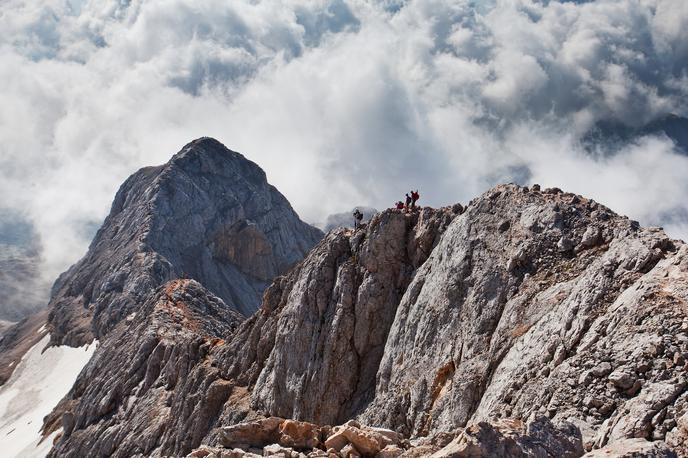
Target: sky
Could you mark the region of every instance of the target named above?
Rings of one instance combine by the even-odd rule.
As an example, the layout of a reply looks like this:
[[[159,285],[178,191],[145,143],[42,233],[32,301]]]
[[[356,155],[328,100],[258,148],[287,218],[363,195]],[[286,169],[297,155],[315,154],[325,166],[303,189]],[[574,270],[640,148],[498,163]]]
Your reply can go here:
[[[139,167],[164,163],[188,141],[210,135],[259,164],[306,222],[322,222],[327,215],[359,205],[388,208],[411,188],[419,188],[422,204],[436,206],[468,201],[499,182],[536,183],[586,195],[646,225],[663,225],[672,236],[688,239],[688,160],[666,136],[639,136],[617,148],[584,145],[587,132],[602,120],[637,129],[668,114],[688,116],[688,3],[684,0],[610,0],[588,1],[505,0],[349,0],[203,0],[46,0],[39,2],[3,0],[0,15],[0,214],[18,214],[33,225],[43,244],[43,274],[53,278],[84,254],[92,236],[107,214],[118,186]]]

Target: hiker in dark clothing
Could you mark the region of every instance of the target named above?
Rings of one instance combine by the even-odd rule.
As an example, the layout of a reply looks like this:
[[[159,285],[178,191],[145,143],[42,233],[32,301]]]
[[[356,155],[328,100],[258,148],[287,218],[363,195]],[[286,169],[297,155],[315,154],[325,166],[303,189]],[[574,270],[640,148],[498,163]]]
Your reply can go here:
[[[408,193],[405,196],[405,207],[407,214],[409,210],[412,200],[411,195],[410,197]]]
[[[362,217],[363,219],[363,214],[356,208],[354,212],[353,211],[354,223],[354,229],[358,229],[361,225]]]
[[[411,197],[412,201],[411,206],[412,210],[415,210],[416,206],[416,203],[419,199],[419,194],[417,190],[415,191],[411,191]]]

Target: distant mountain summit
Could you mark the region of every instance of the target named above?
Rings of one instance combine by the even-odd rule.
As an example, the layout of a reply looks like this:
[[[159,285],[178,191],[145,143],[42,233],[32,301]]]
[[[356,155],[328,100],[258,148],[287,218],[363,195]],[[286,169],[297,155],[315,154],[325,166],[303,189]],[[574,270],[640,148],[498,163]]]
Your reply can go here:
[[[109,215],[95,237],[85,257],[59,277],[54,287],[49,320],[52,342],[78,346],[103,335],[124,318],[137,311],[148,295],[163,283],[178,278],[196,279],[234,310],[247,316],[258,308],[263,291],[272,279],[301,259],[323,235],[319,230],[301,221],[284,196],[268,183],[264,171],[257,165],[212,138],[200,138],[188,144],[165,165],[143,168],[126,180],[117,193]]]

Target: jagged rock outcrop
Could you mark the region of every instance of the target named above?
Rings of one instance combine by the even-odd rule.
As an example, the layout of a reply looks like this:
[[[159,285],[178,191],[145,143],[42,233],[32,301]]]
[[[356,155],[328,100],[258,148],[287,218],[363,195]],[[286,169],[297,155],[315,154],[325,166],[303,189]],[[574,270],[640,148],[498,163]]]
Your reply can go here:
[[[290,277],[278,280],[266,294],[264,309],[241,329],[249,343],[248,358],[231,345],[226,350],[242,355],[232,360],[228,374],[251,387],[253,409],[271,414],[317,422],[337,422],[359,413],[365,423],[391,428],[412,436],[456,428],[473,421],[507,416],[524,418],[541,413],[558,420],[571,420],[580,425],[587,449],[632,436],[662,441],[688,406],[685,381],[686,347],[687,247],[668,238],[661,229],[646,229],[592,201],[554,189],[539,191],[510,185],[497,187],[469,204],[465,213],[453,220],[425,263],[410,264],[418,268],[397,307],[395,298],[377,308],[368,306],[375,303],[356,288],[355,302],[340,299],[355,282],[355,270],[345,275],[349,246],[356,246],[356,234],[348,244],[332,233]],[[385,279],[379,284],[394,285],[394,261],[376,254],[372,278]],[[375,312],[350,323],[364,327],[347,333],[346,313],[327,315],[330,309],[345,311],[349,302]],[[397,216],[389,210],[374,218],[365,234],[374,246],[376,222]],[[385,339],[383,355],[377,368],[378,354],[366,361],[366,352],[378,348],[371,335]],[[369,323],[382,323],[387,332],[367,332]],[[391,324],[378,310],[395,309]],[[367,361],[375,368],[376,378],[368,375]],[[353,251],[365,265],[365,250]],[[320,323],[334,323],[337,333]],[[382,252],[396,252],[387,245]]]
[[[73,388],[46,422],[47,433],[62,426],[63,434],[50,456],[71,457],[96,456],[131,457],[137,455],[150,456],[162,450],[177,455],[197,445],[215,420],[234,391],[233,385],[223,378],[208,356],[213,347],[225,345],[224,339],[231,337],[244,318],[193,280],[174,280],[164,285],[136,312],[115,327],[83,370]]]
[[[668,238],[660,228],[645,228],[588,199],[554,189],[526,188],[505,184],[492,189],[468,205],[406,214],[391,209],[376,215],[364,229],[331,231],[294,269],[276,279],[265,292],[260,310],[234,330],[226,332],[224,345],[211,346],[203,358],[185,364],[189,388],[202,400],[211,395],[208,387],[222,379],[224,403],[196,425],[192,436],[180,427],[201,414],[188,407],[175,410],[178,420],[161,435],[135,428],[156,411],[144,400],[132,397],[127,415],[100,414],[83,398],[75,397],[73,430],[54,450],[86,452],[111,429],[117,431],[115,444],[150,443],[149,456],[186,454],[201,444],[218,448],[224,427],[269,416],[321,424],[340,424],[350,419],[399,432],[411,439],[454,436],[432,443],[434,453],[449,445],[460,429],[466,445],[490,436],[506,447],[503,456],[539,455],[529,436],[542,429],[574,439],[564,453],[574,456],[603,447],[631,447],[629,439],[644,439],[655,450],[680,450],[688,407],[688,306],[688,246]],[[500,422],[508,417],[525,425],[505,434]],[[177,397],[178,388],[156,394],[157,398]],[[83,373],[79,383],[85,384],[96,375]],[[133,451],[116,445],[113,454]]]
[[[203,138],[189,143],[165,165],[143,168],[126,180],[115,197],[111,211],[92,243],[86,256],[61,276],[55,284],[50,305],[50,329],[53,344],[62,342],[77,346],[96,337],[100,338],[131,313],[137,311],[150,292],[168,280],[185,277],[197,279],[229,306],[247,316],[258,308],[262,292],[272,279],[299,261],[322,236],[320,231],[300,221],[286,199],[267,182],[265,174],[257,165],[213,139]]]
[[[427,208],[417,213],[409,214],[391,210],[375,215],[365,229],[354,232],[343,230],[331,232],[298,267],[285,276],[278,278],[266,292],[261,310],[242,326],[236,338],[217,358],[228,362],[227,377],[252,388],[252,408],[278,416],[331,424],[344,421],[360,410],[372,398],[377,370],[389,329],[395,317],[396,308],[416,270],[425,261],[445,229],[459,212],[448,208],[436,210]]]
[[[412,435],[459,427],[469,421],[506,416],[525,418],[539,412],[556,419],[572,419],[580,422],[588,448],[626,437],[664,438],[667,431],[675,426],[675,418],[688,408],[683,354],[688,354],[688,256],[688,246],[670,240],[661,229],[640,229],[637,224],[592,201],[554,189],[539,192],[508,185],[498,187],[472,202],[447,230],[430,258],[419,270],[397,310],[379,369],[375,399],[362,416],[366,422],[401,430]],[[561,249],[561,240],[571,240],[567,250]]]
[[[141,332],[161,327],[147,322],[139,323],[138,317],[150,315],[149,310],[166,297],[158,295],[149,300],[145,308],[134,317],[122,321],[108,336],[78,380],[73,391],[52,416],[56,419],[69,411],[66,433],[53,450],[54,456],[80,456],[94,450],[105,450],[114,456],[127,456],[138,453],[154,456],[186,454],[202,443],[220,440],[220,427],[260,416],[258,410],[270,410],[294,418],[309,416],[334,423],[336,419],[348,417],[361,408],[373,393],[375,375],[387,332],[394,318],[394,310],[416,269],[427,257],[443,231],[458,213],[457,209],[426,210],[419,213],[386,212],[375,217],[364,231],[341,230],[330,234],[298,265],[286,275],[278,278],[265,293],[262,308],[236,330],[219,330],[215,337],[224,339],[223,344],[209,345],[201,356],[178,361],[189,349],[188,341],[203,341],[197,330],[181,322],[174,332],[166,323],[164,333],[172,339],[175,331],[187,336],[175,345],[177,358],[160,363],[158,337],[140,337]],[[173,378],[185,383],[169,387],[165,373],[180,371],[185,375]],[[199,402],[209,397],[221,400],[213,404],[212,415]],[[133,362],[116,360],[124,347],[127,355],[137,355]],[[217,385],[222,386],[221,397],[208,390]],[[195,425],[191,435],[188,424]]]

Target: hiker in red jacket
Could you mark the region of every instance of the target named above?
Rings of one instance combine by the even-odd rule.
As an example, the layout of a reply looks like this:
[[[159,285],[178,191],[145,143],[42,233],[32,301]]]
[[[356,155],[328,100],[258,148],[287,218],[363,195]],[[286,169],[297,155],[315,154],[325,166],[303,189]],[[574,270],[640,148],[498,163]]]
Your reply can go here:
[[[419,199],[420,196],[419,195],[418,190],[414,191],[411,191],[411,201],[412,199],[411,205],[411,209],[415,211],[416,203]]]
[[[403,210],[404,208],[404,203],[401,201],[397,201],[395,205],[397,210]]]

